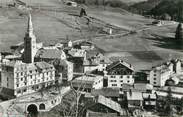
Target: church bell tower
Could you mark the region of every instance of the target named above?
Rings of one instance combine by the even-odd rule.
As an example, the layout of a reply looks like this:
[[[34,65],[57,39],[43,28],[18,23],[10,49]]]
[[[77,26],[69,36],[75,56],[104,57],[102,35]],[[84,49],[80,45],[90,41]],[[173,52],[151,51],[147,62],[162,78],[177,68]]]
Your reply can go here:
[[[34,58],[36,54],[37,49],[36,48],[36,38],[33,32],[33,27],[31,14],[29,14],[28,20],[28,24],[27,31],[24,38],[24,52],[23,61],[26,63],[32,63],[34,62]]]

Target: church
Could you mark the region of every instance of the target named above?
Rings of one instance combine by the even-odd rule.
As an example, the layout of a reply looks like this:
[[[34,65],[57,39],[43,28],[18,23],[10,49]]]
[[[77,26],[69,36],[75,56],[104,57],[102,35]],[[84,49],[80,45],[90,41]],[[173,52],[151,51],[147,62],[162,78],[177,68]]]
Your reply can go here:
[[[54,66],[48,63],[42,61],[38,62],[36,62],[35,63],[34,58],[37,52],[41,47],[39,44],[37,46],[36,40],[36,36],[34,35],[33,28],[32,19],[31,14],[29,14],[28,21],[28,25],[24,40],[24,51],[22,57],[22,61],[20,60],[9,60],[5,61],[2,63],[1,82],[1,86],[2,88],[7,90],[13,93],[10,95],[17,97],[27,94],[28,94],[32,93],[49,86],[54,85],[56,81],[55,76],[55,70]]]

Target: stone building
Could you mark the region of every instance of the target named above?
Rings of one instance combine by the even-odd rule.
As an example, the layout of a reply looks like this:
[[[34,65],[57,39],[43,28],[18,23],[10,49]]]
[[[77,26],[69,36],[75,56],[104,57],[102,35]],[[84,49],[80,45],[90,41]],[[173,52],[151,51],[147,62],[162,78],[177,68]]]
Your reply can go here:
[[[19,96],[27,94],[32,93],[46,87],[54,84],[55,82],[55,70],[54,66],[45,62],[38,62],[27,64],[20,61],[8,61],[10,62],[5,62],[2,64],[1,83],[1,87],[2,87],[13,90],[14,91],[14,95],[18,97]]]
[[[167,80],[171,78],[174,75],[172,74],[178,75],[182,73],[181,62],[180,60],[172,60],[169,62],[167,62],[159,66],[153,67],[151,71],[150,70],[149,78],[150,84],[154,85],[152,86],[156,86],[160,87],[165,86]]]

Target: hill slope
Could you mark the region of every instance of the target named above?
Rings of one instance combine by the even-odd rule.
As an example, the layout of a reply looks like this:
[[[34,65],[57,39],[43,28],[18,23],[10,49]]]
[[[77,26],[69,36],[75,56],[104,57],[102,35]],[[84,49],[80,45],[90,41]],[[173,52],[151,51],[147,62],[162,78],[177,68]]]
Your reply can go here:
[[[183,20],[182,16],[183,10],[183,1],[181,0],[149,0],[145,2],[141,2],[133,5],[131,7],[136,9],[140,11],[142,11],[148,14],[148,15],[161,16],[165,14],[171,15],[172,19],[176,20],[180,19],[178,20]]]

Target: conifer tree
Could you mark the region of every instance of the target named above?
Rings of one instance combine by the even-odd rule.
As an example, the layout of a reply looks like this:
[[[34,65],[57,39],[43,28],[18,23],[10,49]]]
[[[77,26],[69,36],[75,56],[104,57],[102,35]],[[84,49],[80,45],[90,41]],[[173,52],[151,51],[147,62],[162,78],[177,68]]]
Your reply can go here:
[[[179,23],[176,30],[175,39],[180,41],[183,40],[183,32],[182,25],[183,24]]]

